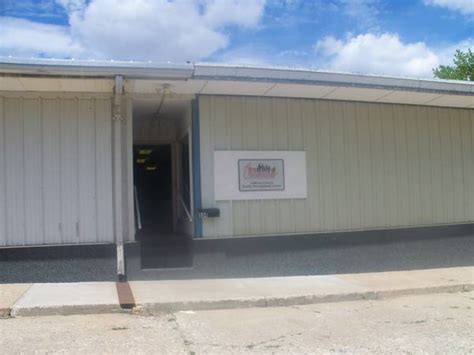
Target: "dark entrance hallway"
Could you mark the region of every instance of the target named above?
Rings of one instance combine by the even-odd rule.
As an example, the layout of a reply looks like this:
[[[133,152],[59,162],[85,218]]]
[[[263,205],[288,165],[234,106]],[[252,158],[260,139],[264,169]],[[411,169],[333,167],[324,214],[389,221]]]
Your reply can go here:
[[[137,239],[141,245],[141,265],[143,269],[158,268],[165,268],[188,267],[192,265],[192,256],[189,246],[189,237],[174,233],[173,217],[172,162],[171,145],[136,145],[134,149],[134,175],[136,199],[136,211]]]

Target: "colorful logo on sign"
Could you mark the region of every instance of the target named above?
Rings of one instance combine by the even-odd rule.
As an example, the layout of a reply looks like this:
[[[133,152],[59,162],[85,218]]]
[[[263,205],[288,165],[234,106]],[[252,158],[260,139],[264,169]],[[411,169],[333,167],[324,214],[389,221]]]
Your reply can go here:
[[[284,163],[282,159],[241,159],[238,161],[239,175],[239,191],[270,191],[283,190],[285,189],[284,182]]]
[[[267,179],[276,177],[278,173],[277,168],[268,164],[263,163],[255,164],[249,162],[249,163],[245,165],[244,170],[244,179]]]

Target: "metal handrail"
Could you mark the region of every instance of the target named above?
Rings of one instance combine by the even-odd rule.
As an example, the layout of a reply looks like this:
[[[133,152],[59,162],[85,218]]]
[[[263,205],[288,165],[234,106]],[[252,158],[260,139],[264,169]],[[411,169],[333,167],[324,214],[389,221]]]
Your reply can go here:
[[[187,219],[190,221],[188,222],[192,222],[192,216],[185,203],[183,199],[181,194],[179,192],[179,200],[187,216]]]
[[[134,185],[134,192],[135,208],[137,219],[138,229],[140,230],[142,229],[141,216],[139,202],[138,194],[136,185]]]

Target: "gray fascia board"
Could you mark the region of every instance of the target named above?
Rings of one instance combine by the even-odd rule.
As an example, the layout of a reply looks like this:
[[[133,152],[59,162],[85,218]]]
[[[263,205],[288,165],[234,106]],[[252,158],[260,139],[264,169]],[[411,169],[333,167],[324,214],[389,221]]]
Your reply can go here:
[[[214,80],[269,82],[295,84],[318,85],[354,87],[408,91],[424,92],[457,95],[474,95],[474,84],[469,82],[457,81],[398,78],[390,77],[328,72],[303,70],[268,68],[234,67],[228,66],[206,65],[195,64],[193,79]]]
[[[0,58],[0,73],[5,74],[44,76],[88,77],[113,77],[117,75],[121,75],[129,79],[144,78],[142,79],[151,78],[178,79],[185,80],[191,78],[193,71],[193,64],[175,64],[167,63],[161,64],[137,62],[117,62],[64,60],[18,59]]]
[[[458,81],[400,78],[381,76],[319,71],[304,69],[240,66],[220,64],[200,63],[182,63],[184,64],[140,62],[49,59],[25,59],[0,57],[0,75],[42,76],[85,77],[110,78],[120,74],[126,79],[152,79],[201,80],[234,81],[244,81],[332,86],[337,87],[351,87],[446,94],[470,96],[474,96],[474,83]]]

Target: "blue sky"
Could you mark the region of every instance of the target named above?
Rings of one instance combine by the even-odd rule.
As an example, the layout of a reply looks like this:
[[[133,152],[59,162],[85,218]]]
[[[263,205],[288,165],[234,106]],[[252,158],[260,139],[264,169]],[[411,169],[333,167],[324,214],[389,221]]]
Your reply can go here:
[[[270,65],[416,77],[431,77],[431,67],[450,63],[454,49],[474,48],[474,0],[270,0],[81,0],[0,0],[0,55],[20,57],[43,57],[109,60],[168,61],[177,62],[192,61],[225,62],[236,64]]]

